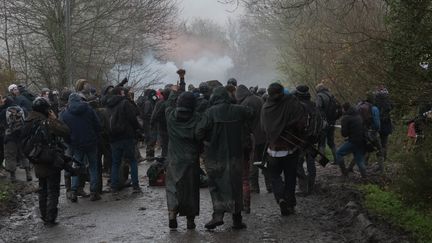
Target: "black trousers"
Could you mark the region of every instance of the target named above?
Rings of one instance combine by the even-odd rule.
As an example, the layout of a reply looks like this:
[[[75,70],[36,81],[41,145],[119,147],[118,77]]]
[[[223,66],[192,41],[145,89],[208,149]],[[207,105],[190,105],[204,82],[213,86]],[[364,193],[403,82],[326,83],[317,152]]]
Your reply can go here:
[[[61,174],[60,170],[47,177],[39,178],[39,207],[42,219],[47,222],[55,222],[58,212],[58,208],[57,208],[59,200],[58,200],[60,193],[60,182]]]
[[[299,152],[286,156],[279,158],[268,156],[269,164],[268,163],[272,183],[272,187],[275,198],[278,204],[281,200],[285,200],[288,204],[288,206],[293,207],[296,205],[295,191],[296,187],[296,181],[297,169],[299,157]],[[282,180],[281,174],[285,175],[284,176],[284,180]]]

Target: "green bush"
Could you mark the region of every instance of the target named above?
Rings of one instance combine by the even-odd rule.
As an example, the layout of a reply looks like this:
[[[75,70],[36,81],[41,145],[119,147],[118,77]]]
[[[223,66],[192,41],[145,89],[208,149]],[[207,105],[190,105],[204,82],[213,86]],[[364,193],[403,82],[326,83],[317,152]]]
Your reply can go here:
[[[415,238],[420,242],[432,242],[432,215],[424,213],[423,211],[407,206],[402,201],[398,194],[391,192],[381,190],[377,185],[366,185],[361,187],[361,189],[365,194],[365,206],[374,213],[381,216],[392,224],[400,227],[406,231],[412,233]]]
[[[398,179],[396,185],[405,202],[415,204],[425,208],[431,208],[432,192],[432,141],[432,136],[429,136],[418,146],[411,152],[407,152],[400,156],[399,161],[401,161],[400,177]],[[424,134],[432,134],[431,131],[429,131]]]

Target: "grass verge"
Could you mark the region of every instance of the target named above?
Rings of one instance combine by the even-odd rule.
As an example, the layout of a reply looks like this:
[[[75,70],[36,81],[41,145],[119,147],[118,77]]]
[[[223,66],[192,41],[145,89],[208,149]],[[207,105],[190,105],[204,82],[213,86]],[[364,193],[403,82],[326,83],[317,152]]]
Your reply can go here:
[[[376,185],[365,185],[360,188],[365,193],[365,204],[366,208],[375,214],[379,215],[392,224],[402,228],[406,231],[413,234],[414,238],[419,242],[432,242],[432,215],[403,204],[399,197],[396,193],[382,190]]]

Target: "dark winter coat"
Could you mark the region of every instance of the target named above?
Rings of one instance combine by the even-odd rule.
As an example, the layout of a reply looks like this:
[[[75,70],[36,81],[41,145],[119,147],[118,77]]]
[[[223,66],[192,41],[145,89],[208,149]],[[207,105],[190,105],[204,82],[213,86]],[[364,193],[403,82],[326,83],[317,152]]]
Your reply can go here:
[[[215,89],[210,100],[210,106],[204,115],[198,127],[198,135],[200,136],[207,133],[209,142],[205,162],[205,164],[209,179],[209,188],[212,198],[214,211],[220,213],[226,212],[237,213],[242,209],[242,169],[243,161],[244,127],[246,123],[252,119],[253,115],[253,111],[249,108],[244,106],[231,104],[231,100],[224,86]]]
[[[288,139],[290,142],[285,141],[282,137],[286,138],[286,133],[287,131],[301,138],[306,122],[305,117],[305,110],[298,99],[293,95],[289,94],[279,98],[269,97],[267,101],[264,104],[261,113],[261,120],[264,131],[265,132],[267,141],[272,149],[284,150],[288,149],[288,151],[297,147],[298,142],[292,139]]]
[[[342,129],[341,127],[341,132],[342,136],[347,138],[349,142],[350,142],[358,146],[359,146],[363,147],[365,142],[364,137],[364,132],[365,132],[362,119],[361,117],[355,108],[350,108],[345,114],[342,118],[341,123]]]
[[[168,149],[168,161],[166,186],[168,209],[172,211],[177,211],[180,216],[194,216],[199,214],[199,164],[200,140],[203,138],[198,135],[197,127],[200,120],[200,115],[191,110],[180,107],[176,108],[168,107],[166,113],[169,140]]]
[[[78,94],[72,94],[69,99],[68,106],[65,111],[60,114],[61,120],[69,127],[70,131],[70,137],[68,141],[72,148],[85,151],[92,150],[96,149],[100,136],[101,130],[101,126],[100,121],[95,111],[85,102],[81,98]]]
[[[34,123],[43,121],[48,120],[47,124],[48,130],[50,133],[51,139],[51,143],[55,139],[64,138],[69,137],[70,133],[68,126],[59,120],[49,119],[44,115],[42,113],[33,111],[29,115],[25,122],[23,130],[31,129]],[[51,175],[60,171],[60,168],[54,166],[50,164],[34,164],[35,173],[36,177],[41,178],[47,177]]]
[[[115,95],[110,96],[107,102],[108,113],[111,117],[114,112],[121,112],[122,115],[120,123],[124,125],[125,130],[123,134],[119,135],[114,135],[110,134],[110,141],[113,142],[119,141],[125,139],[132,139],[136,138],[136,131],[141,128],[137,118],[137,109],[126,97]]]
[[[325,88],[319,91],[318,90],[316,101],[315,100],[316,105],[321,112],[321,114],[327,114],[327,112],[330,102],[331,97],[333,96],[328,89]],[[330,124],[335,124],[336,121],[332,121],[328,120],[326,121]]]
[[[159,130],[157,131],[166,132],[167,130],[166,117],[165,115],[167,104],[165,100],[159,100],[155,105],[151,118],[150,123],[152,127],[152,128],[156,128]]]
[[[32,102],[24,96],[23,95],[19,95],[17,96],[11,96],[11,97],[14,101],[15,104],[19,106],[25,111],[26,115],[30,112],[32,111]]]
[[[251,108],[253,111],[253,118],[250,123],[250,128],[254,136],[255,140],[255,144],[264,144],[266,141],[264,132],[262,128],[260,118],[261,114],[261,110],[264,102],[261,98],[255,95],[244,85],[239,85],[236,91],[236,98],[239,104]]]

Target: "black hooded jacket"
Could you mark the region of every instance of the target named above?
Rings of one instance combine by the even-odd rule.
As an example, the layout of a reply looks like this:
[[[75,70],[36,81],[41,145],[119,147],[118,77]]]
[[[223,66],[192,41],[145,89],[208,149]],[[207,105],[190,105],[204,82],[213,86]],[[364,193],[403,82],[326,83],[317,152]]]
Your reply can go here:
[[[355,108],[351,107],[345,114],[342,118],[341,123],[342,127],[341,132],[342,136],[347,138],[349,142],[350,142],[358,146],[364,146],[364,133],[363,122],[361,117]]]
[[[126,97],[115,95],[111,95],[107,100],[107,107],[110,121],[114,113],[120,113],[119,119],[121,120],[117,121],[124,126],[124,132],[121,134],[115,134],[110,133],[110,142],[114,142],[126,139],[134,139],[136,136],[136,130],[140,129],[141,127],[138,121],[136,109],[130,101]]]
[[[265,134],[262,128],[260,119],[261,115],[261,110],[264,102],[261,98],[255,95],[244,85],[239,85],[236,91],[236,98],[239,104],[248,107],[252,109],[254,114],[253,118],[250,124],[255,140],[255,144],[264,144],[266,141]]]

